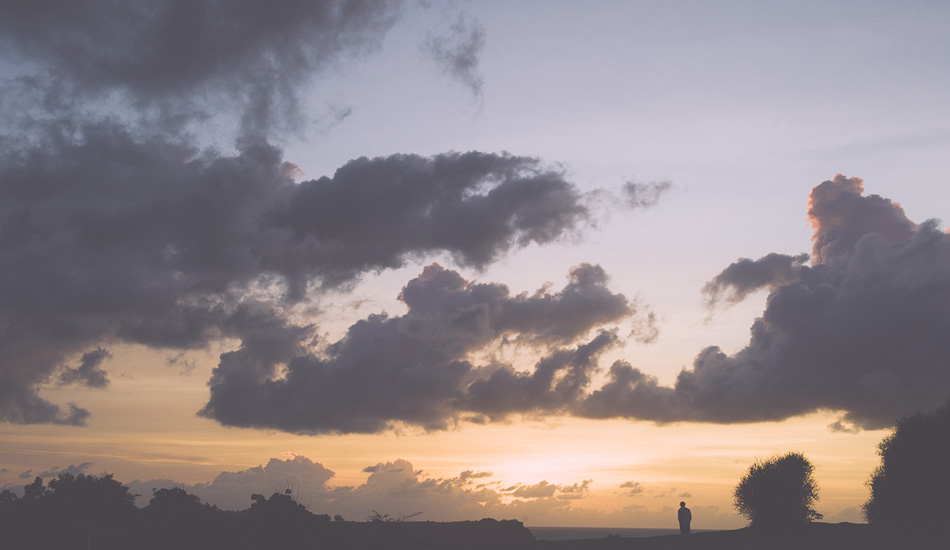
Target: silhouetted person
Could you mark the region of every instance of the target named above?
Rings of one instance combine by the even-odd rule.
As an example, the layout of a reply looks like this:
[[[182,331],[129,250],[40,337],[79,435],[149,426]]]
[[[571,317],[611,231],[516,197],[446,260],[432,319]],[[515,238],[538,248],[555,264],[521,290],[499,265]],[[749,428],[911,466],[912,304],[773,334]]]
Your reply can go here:
[[[680,507],[678,511],[678,518],[681,535],[690,535],[691,512],[689,508],[687,508],[685,502],[680,502]]]

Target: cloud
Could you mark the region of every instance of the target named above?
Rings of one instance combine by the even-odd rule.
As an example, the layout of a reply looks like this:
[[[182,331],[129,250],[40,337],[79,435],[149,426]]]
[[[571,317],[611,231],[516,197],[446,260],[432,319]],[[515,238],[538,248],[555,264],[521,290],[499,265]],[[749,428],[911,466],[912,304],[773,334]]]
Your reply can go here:
[[[898,204],[876,195],[863,196],[863,180],[838,176],[813,188],[808,213],[815,230],[810,265],[803,265],[804,257],[772,254],[755,261],[743,259],[727,268],[706,286],[707,300],[715,305],[728,290],[736,300],[756,288],[770,289],[765,311],[752,325],[749,345],[730,356],[714,346],[701,350],[691,370],[682,370],[674,387],[658,386],[656,379],[621,361],[610,368],[608,384],[590,394],[579,413],[597,418],[619,416],[657,421],[748,422],[782,419],[819,410],[841,411],[843,416],[832,428],[845,431],[889,427],[901,416],[938,407],[950,393],[950,344],[944,336],[950,329],[950,235],[939,230],[934,220],[919,225],[909,221]]]
[[[314,75],[337,63],[340,57],[359,56],[374,50],[400,14],[401,2],[385,0],[316,2],[285,0],[265,6],[252,0],[191,2],[184,0],[161,0],[152,2],[126,1],[107,3],[91,1],[60,3],[41,1],[0,7],[0,43],[8,59],[35,70],[27,76],[34,82],[41,82],[46,104],[90,103],[114,93],[127,100],[135,110],[157,113],[166,125],[183,120],[192,121],[215,114],[226,101],[238,109],[245,135],[265,135],[274,123],[287,125],[299,118],[302,88],[311,82]]]
[[[649,208],[655,206],[659,201],[662,195],[670,191],[673,187],[672,181],[667,180],[661,181],[641,182],[631,181],[625,182],[622,188],[622,194],[628,206],[635,208]]]
[[[646,490],[644,486],[641,482],[629,481],[622,483],[619,487],[622,489],[626,489],[623,496],[636,496],[642,494]]]
[[[76,405],[65,411],[37,396],[36,386],[61,369],[60,380],[102,387],[108,379],[99,366],[111,342],[127,342],[171,350],[195,349],[224,337],[241,337],[249,318],[246,310],[270,307],[275,318],[315,286],[316,290],[351,283],[365,273],[403,266],[407,261],[446,251],[464,264],[482,268],[514,248],[552,241],[577,230],[587,214],[581,196],[571,184],[535,159],[482,153],[449,153],[428,158],[412,155],[356,160],[342,166],[334,176],[297,183],[292,178],[295,170],[272,145],[252,146],[231,157],[197,150],[186,144],[134,135],[120,125],[106,122],[82,126],[79,137],[60,139],[52,133],[44,143],[12,146],[0,154],[0,283],[6,291],[0,293],[0,339],[6,352],[0,362],[0,419],[18,423],[54,422],[80,425],[88,414]],[[99,350],[71,369],[62,366],[89,348]]]
[[[65,468],[54,467],[37,474],[35,475],[42,478],[51,478],[56,477],[62,474],[78,475],[87,471],[93,464],[92,462],[83,462],[77,465],[70,465]]]
[[[91,388],[101,388],[107,386],[109,382],[107,373],[99,367],[103,361],[112,357],[111,353],[101,347],[83,354],[79,367],[72,368],[67,367],[60,375],[60,381],[65,384],[77,383],[85,385]]]
[[[302,251],[270,260],[274,264],[288,266],[283,270],[292,274],[293,265],[316,270],[326,283],[347,281],[364,271],[403,266],[405,258],[430,252],[449,251],[462,265],[483,268],[497,259],[503,252],[533,243],[546,244],[580,228],[588,214],[581,195],[564,175],[531,158],[473,152],[443,154],[428,158],[415,155],[396,155],[376,159],[359,158],[340,168],[333,177],[303,182],[265,219],[273,226],[290,232]]]
[[[463,14],[459,14],[455,22],[443,34],[435,35],[429,35],[424,44],[424,48],[446,74],[457,80],[469,89],[476,101],[481,101],[482,97],[483,80],[479,70],[479,56],[485,44],[484,29],[479,22]]]
[[[558,489],[557,485],[551,484],[546,481],[542,481],[533,485],[519,485],[509,489],[511,496],[522,498],[542,498],[554,496]]]
[[[290,489],[297,500],[305,504],[314,513],[340,514],[350,520],[363,520],[374,510],[391,514],[408,514],[424,510],[426,520],[451,520],[486,517],[492,515],[484,510],[486,505],[501,505],[500,494],[475,484],[475,480],[492,475],[467,471],[454,478],[431,478],[416,470],[410,462],[400,459],[369,466],[363,470],[370,475],[362,484],[355,486],[336,486],[330,484],[335,472],[300,454],[287,459],[271,458],[266,465],[235,472],[222,472],[211,482],[192,485],[166,480],[134,481],[128,484],[133,493],[151,495],[151,488],[178,486],[197,495],[205,502],[227,509],[237,510],[246,508],[251,504],[250,495],[256,493],[268,495]],[[143,497],[137,501],[140,506],[147,504],[148,498]]]
[[[606,275],[601,267],[585,264],[573,268],[562,291],[512,295],[504,284],[467,282],[458,272],[432,264],[404,287],[399,297],[409,309],[403,316],[373,315],[350,326],[345,336],[316,353],[302,351],[309,334],[272,317],[267,323],[271,327],[255,339],[245,339],[240,350],[223,354],[210,382],[211,396],[201,414],[227,425],[272,428],[301,433],[353,432],[368,433],[390,429],[399,423],[431,430],[445,429],[462,418],[500,420],[514,414],[556,413],[570,408],[583,394],[596,367],[596,357],[619,341],[612,332],[599,331],[590,341],[569,345],[602,325],[620,321],[637,313],[625,296],[608,291]],[[504,342],[550,351],[538,361],[532,372],[521,372],[500,361],[476,366],[468,356]]]
[[[184,352],[180,352],[172,356],[167,357],[165,362],[168,367],[180,367],[182,373],[190,373],[196,367],[196,363],[192,360],[187,359]]]
[[[588,479],[581,482],[568,485],[561,485],[558,490],[557,497],[562,500],[576,500],[586,498],[589,496],[591,483],[593,483],[593,479]]]
[[[532,157],[469,151],[426,156],[403,154],[350,160],[328,176],[305,181],[276,145],[302,116],[303,95],[326,70],[373,51],[403,12],[402,3],[379,0],[310,2],[286,0],[264,7],[256,1],[157,1],[0,4],[0,54],[9,71],[0,84],[0,348],[0,422],[84,425],[90,413],[75,403],[55,404],[40,395],[42,388],[59,383],[105,389],[110,382],[105,367],[112,345],[135,344],[168,353],[168,364],[190,370],[185,353],[218,342],[240,341],[240,347],[222,354],[203,414],[226,425],[266,427],[302,433],[373,432],[403,424],[441,430],[460,420],[489,421],[517,414],[561,414],[574,410],[587,390],[601,353],[620,342],[615,324],[629,321],[634,339],[650,343],[658,337],[655,316],[636,302],[609,290],[604,269],[586,263],[573,268],[563,290],[513,296],[504,285],[466,282],[458,272],[431,265],[402,291],[409,313],[403,316],[373,315],[355,324],[339,342],[320,342],[316,327],[294,316],[329,290],[345,288],[369,274],[446,256],[464,269],[483,270],[514,250],[574,237],[596,222],[588,201],[561,169]],[[478,61],[485,34],[477,22],[461,16],[447,34],[431,39],[430,52],[477,95],[482,92]],[[233,153],[202,146],[199,137],[216,117],[232,117],[237,129]],[[540,359],[528,373],[493,357],[478,365],[473,355],[492,356],[507,345],[536,350]],[[347,117],[348,107],[330,112],[332,121]],[[658,197],[663,184],[649,184]]]
[[[516,519],[536,525],[571,524],[575,525],[594,524],[608,525],[627,524],[656,525],[676,517],[671,508],[652,513],[643,508],[608,514],[579,506],[578,501],[589,496],[592,479],[568,484],[553,484],[543,480],[535,483],[519,483],[509,487],[493,489],[481,482],[492,477],[492,473],[465,471],[454,477],[430,477],[406,460],[400,459],[377,463],[364,469],[368,475],[363,482],[353,486],[331,484],[335,473],[323,465],[303,456],[295,455],[284,459],[273,458],[265,465],[234,472],[223,472],[209,483],[186,484],[169,480],[137,480],[126,484],[132,493],[141,495],[136,502],[140,506],[146,505],[154,488],[179,487],[198,496],[204,502],[233,510],[245,509],[251,505],[250,495],[255,493],[268,495],[290,489],[296,499],[317,514],[340,515],[349,520],[363,521],[375,511],[397,517],[422,512],[418,520],[435,521],[473,520],[488,517],[499,519]]]
[[[512,497],[529,500],[536,499],[579,500],[589,496],[590,486],[593,480],[587,480],[569,485],[564,485],[552,484],[543,479],[541,482],[529,485],[525,484],[519,484],[499,490],[499,493]]]
[[[808,260],[808,254],[793,256],[775,253],[771,253],[757,260],[742,258],[732,264],[711,280],[705,284],[702,290],[707,305],[711,310],[724,300],[728,305],[740,302],[751,293],[764,288],[772,289],[797,279],[799,270]]]

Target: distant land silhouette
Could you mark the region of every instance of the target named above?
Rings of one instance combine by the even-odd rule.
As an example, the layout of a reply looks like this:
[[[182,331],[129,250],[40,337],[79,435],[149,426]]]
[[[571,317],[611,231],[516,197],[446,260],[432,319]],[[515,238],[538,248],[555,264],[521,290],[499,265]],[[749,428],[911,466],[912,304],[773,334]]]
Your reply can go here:
[[[365,521],[345,521],[342,517],[311,513],[294,499],[290,490],[268,496],[252,494],[250,508],[240,511],[225,511],[201,502],[199,498],[180,489],[155,489],[148,507],[137,509],[129,489],[108,475],[100,477],[62,473],[45,487],[40,477],[27,485],[21,498],[9,491],[0,492],[0,537],[4,547],[37,550],[72,548],[115,550],[141,549],[212,550],[234,550],[271,548],[367,550],[489,549],[496,550],[609,550],[614,549],[653,550],[679,549],[730,550],[754,549],[825,550],[946,549],[945,539],[924,532],[908,533],[875,525],[811,523],[780,531],[750,528],[727,531],[696,532],[688,537],[679,534],[647,537],[610,536],[596,539],[552,541],[535,539],[521,521],[489,519],[453,522],[407,521],[376,512]]]

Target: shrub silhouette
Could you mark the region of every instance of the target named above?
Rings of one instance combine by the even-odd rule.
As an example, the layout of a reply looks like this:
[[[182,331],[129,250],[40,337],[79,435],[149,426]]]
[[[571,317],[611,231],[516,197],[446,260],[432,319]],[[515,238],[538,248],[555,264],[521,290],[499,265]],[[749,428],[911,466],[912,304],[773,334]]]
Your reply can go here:
[[[792,528],[824,517],[811,507],[818,499],[818,487],[813,475],[814,467],[802,453],[790,452],[783,455],[777,455],[763,461],[756,461],[741,479],[734,491],[734,505],[739,512],[750,520],[752,527],[768,530],[779,530]]]
[[[251,517],[262,521],[287,523],[297,521],[305,520],[313,516],[306,507],[295,500],[289,489],[282,493],[274,492],[269,499],[260,494],[253,494],[251,498],[253,502],[249,510]]]
[[[950,488],[950,401],[938,410],[926,415],[919,413],[899,420],[893,433],[881,441],[878,447],[881,463],[873,473],[868,483],[871,493],[869,501],[862,506],[865,516],[870,523],[900,529],[911,529],[923,533],[943,530],[943,524],[950,515],[950,502],[947,498],[947,493]]]

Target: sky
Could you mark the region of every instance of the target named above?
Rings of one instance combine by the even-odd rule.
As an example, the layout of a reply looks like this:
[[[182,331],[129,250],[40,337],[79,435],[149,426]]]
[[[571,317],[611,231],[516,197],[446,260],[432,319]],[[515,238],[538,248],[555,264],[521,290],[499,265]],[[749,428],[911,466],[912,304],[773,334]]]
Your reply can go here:
[[[814,464],[826,521],[859,521],[877,445],[901,416],[938,408],[950,395],[950,236],[947,231],[950,114],[947,24],[950,8],[945,2],[436,2],[286,1],[37,2],[0,4],[0,486],[12,489],[62,472],[116,475],[147,503],[152,488],[178,485],[223,508],[247,509],[251,494],[291,489],[313,511],[361,521],[374,512],[425,520],[518,519],[529,525],[672,527],[679,501],[688,501],[695,529],[744,526],[732,506],[732,489],[752,462],[786,451],[802,451]]]

